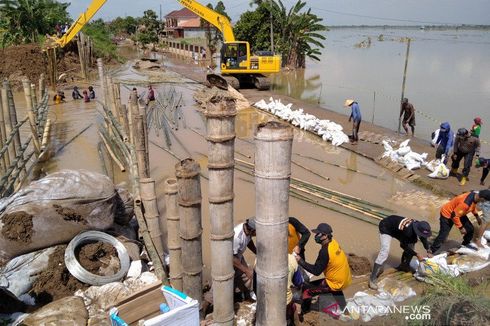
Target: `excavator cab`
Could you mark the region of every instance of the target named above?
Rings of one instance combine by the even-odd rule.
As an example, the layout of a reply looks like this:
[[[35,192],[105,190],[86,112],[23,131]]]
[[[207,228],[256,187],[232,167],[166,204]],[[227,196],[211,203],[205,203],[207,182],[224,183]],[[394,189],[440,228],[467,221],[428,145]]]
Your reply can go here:
[[[248,69],[249,65],[249,61],[250,53],[249,46],[248,42],[233,42],[231,43],[224,43],[221,50],[221,70],[223,73],[228,70],[242,69]]]

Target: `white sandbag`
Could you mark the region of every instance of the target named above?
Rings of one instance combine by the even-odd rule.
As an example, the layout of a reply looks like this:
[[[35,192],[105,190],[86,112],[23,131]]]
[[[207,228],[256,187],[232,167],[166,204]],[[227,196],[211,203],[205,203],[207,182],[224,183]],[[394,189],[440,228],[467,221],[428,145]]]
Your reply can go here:
[[[446,166],[444,163],[440,163],[435,169],[433,172],[428,175],[428,177],[438,179],[447,179],[449,176],[450,171]]]
[[[404,141],[399,145],[399,148],[403,147],[407,147],[409,142],[410,142],[410,139],[408,139]]]
[[[382,143],[384,147],[385,151],[385,152],[389,152],[393,151],[393,147],[385,140],[383,140]]]
[[[405,159],[405,167],[409,170],[413,170],[421,168],[421,163],[413,160],[411,159]]]
[[[434,159],[427,163],[425,167],[431,172],[434,172],[438,167],[441,163],[441,160],[439,159]]]
[[[411,150],[410,146],[406,146],[404,147],[400,147],[397,151],[396,149],[396,153],[400,156],[404,156],[411,152]]]

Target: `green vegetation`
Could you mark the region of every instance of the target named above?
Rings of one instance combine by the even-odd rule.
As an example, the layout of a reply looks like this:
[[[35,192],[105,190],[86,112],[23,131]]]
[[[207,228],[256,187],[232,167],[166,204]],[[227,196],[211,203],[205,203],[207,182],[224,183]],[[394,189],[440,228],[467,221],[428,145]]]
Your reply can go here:
[[[319,61],[320,49],[324,47],[322,41],[326,39],[322,32],[328,30],[326,26],[321,23],[323,19],[312,13],[310,8],[305,11],[306,1],[298,0],[288,11],[281,0],[270,0],[264,1],[258,0],[251,3],[258,5],[255,11],[248,11],[241,16],[234,29],[237,39],[246,40],[251,44],[253,50],[263,50],[271,48],[270,35],[270,23],[272,14],[272,20],[275,46],[274,50],[282,54],[284,65],[295,68],[305,67],[307,57],[311,58]]]
[[[488,282],[477,287],[473,287],[462,277],[454,277],[440,273],[432,275],[428,277],[432,285],[427,291],[422,298],[413,303],[414,306],[430,306],[430,320],[410,321],[409,325],[490,325],[490,299],[485,291],[488,286]]]
[[[112,40],[112,35],[108,24],[105,23],[102,19],[98,19],[84,26],[82,30],[84,33],[91,37],[94,45],[95,56],[98,57],[107,59],[114,58],[118,61],[122,61],[121,60],[117,53],[117,48],[116,44]]]
[[[109,28],[111,32],[112,33],[117,36],[124,36],[126,37],[135,34],[137,30],[138,24],[138,20],[131,16],[124,17],[126,18],[118,17],[109,23]]]
[[[205,34],[207,47],[208,47],[210,52],[209,56],[212,57],[218,50],[218,46],[223,40],[223,36],[221,32],[215,28],[207,21],[201,18],[201,27],[205,29]],[[226,17],[231,21],[231,19],[227,13],[225,6],[222,1],[219,1],[214,8],[211,3],[207,3],[207,7]]]
[[[70,3],[62,3],[52,0],[0,0],[0,42],[3,47],[16,44],[39,42],[41,36],[48,34],[54,34],[56,24],[60,25],[71,21],[68,13],[66,10]]]

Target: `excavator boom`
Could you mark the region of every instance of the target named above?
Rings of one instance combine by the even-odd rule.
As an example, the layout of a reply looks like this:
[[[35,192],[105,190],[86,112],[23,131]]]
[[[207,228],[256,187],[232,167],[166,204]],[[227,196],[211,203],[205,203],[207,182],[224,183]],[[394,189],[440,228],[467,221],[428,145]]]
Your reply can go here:
[[[214,26],[222,32],[223,36],[224,42],[234,42],[235,39],[231,23],[226,16],[220,14],[196,1],[192,0],[177,0],[180,4],[187,8]]]

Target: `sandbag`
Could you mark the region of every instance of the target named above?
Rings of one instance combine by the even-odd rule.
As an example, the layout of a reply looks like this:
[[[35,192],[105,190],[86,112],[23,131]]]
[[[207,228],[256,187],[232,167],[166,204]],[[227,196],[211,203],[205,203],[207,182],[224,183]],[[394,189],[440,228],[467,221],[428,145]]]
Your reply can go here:
[[[82,231],[89,230],[105,230],[113,224],[117,203],[116,199],[117,193],[111,180],[105,175],[84,170],[62,170],[32,183],[10,197],[0,200],[0,266],[4,265],[8,260],[19,255],[55,245],[69,242],[76,235]]]
[[[48,304],[27,317],[22,321],[22,325],[30,326],[47,325],[87,325],[88,313],[84,305],[82,298],[72,296],[70,297],[66,297]]]
[[[435,169],[433,172],[428,175],[428,177],[438,179],[447,179],[449,176],[450,171],[449,170],[444,163],[440,163]]]

